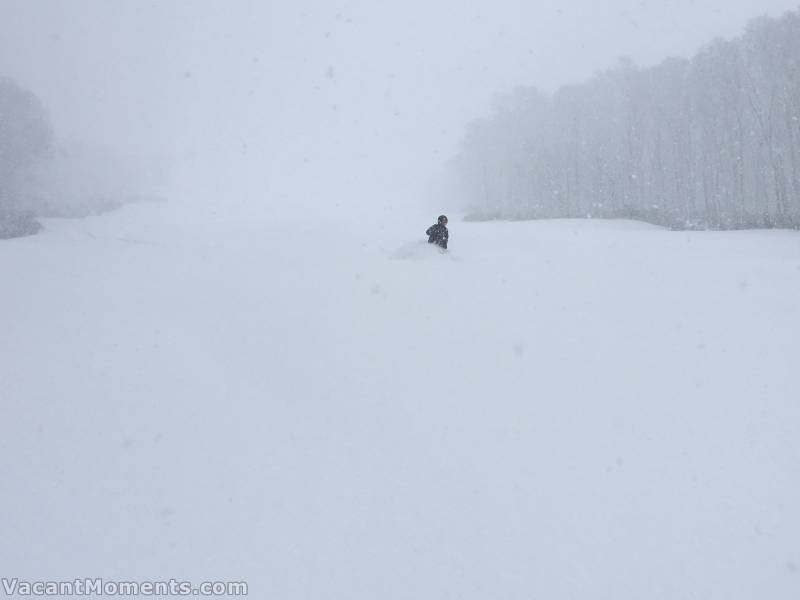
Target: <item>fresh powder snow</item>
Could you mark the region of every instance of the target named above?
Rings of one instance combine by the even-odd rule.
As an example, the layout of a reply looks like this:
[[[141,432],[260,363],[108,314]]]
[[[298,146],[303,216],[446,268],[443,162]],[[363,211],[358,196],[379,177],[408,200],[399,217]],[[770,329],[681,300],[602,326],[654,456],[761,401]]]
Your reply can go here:
[[[799,594],[800,408],[796,387],[800,307],[800,237],[795,231],[675,232],[626,221],[462,222],[451,216],[451,251],[442,255],[423,242],[430,215],[406,218],[367,235],[352,222],[190,219],[165,205],[141,205],[87,220],[45,220],[46,232],[2,244],[0,270],[15,275],[0,297],[2,374],[0,562],[4,574],[49,580],[88,575],[113,579],[246,580],[256,598],[703,598],[792,600]]]

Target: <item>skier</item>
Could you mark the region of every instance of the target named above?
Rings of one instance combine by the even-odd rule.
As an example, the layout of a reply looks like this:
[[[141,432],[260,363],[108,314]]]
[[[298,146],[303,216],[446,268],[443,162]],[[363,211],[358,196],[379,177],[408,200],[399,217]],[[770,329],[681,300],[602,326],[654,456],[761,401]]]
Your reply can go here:
[[[428,243],[437,245],[446,251],[449,237],[449,233],[447,228],[448,218],[444,215],[439,215],[437,223],[427,229],[426,234],[429,236]]]

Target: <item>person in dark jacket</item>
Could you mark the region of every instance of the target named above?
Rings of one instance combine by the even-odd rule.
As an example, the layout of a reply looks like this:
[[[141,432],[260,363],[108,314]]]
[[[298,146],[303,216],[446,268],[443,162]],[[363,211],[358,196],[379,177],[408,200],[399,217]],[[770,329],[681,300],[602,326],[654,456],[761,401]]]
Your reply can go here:
[[[438,216],[438,222],[427,229],[426,234],[429,236],[428,243],[437,245],[446,251],[449,237],[449,233],[447,228],[448,220],[445,215]]]

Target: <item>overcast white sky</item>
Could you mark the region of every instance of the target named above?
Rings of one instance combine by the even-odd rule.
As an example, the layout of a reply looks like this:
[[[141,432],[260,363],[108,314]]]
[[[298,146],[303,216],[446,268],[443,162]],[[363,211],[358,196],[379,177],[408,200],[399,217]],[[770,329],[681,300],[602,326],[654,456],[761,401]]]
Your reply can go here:
[[[167,156],[194,167],[175,170],[181,177],[198,179],[193,191],[314,204],[364,193],[408,193],[404,182],[423,182],[453,150],[466,121],[485,112],[494,93],[523,83],[552,90],[563,84],[583,80],[625,55],[646,66],[669,56],[688,56],[715,37],[739,35],[749,18],[799,8],[796,0],[579,0],[564,2],[537,0],[449,1],[437,0],[306,0],[278,2],[247,0],[0,0],[0,71],[30,88],[43,100],[61,137],[100,142],[137,152]]]

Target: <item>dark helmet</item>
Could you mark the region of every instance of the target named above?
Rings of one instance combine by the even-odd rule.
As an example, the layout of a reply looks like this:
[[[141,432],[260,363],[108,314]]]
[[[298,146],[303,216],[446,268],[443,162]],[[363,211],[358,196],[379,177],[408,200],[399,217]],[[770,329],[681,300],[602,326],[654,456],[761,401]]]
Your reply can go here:
[[[438,223],[441,224],[447,224],[448,222],[448,220],[446,216],[444,215],[440,215],[438,218]]]

